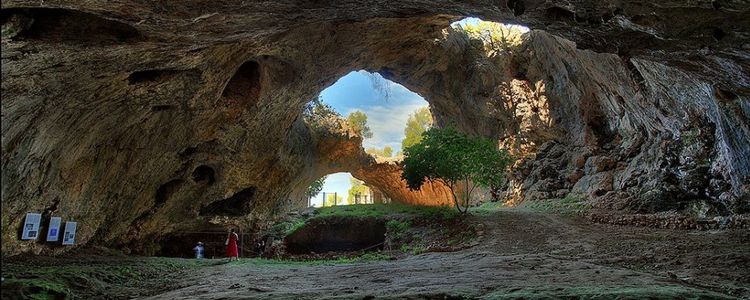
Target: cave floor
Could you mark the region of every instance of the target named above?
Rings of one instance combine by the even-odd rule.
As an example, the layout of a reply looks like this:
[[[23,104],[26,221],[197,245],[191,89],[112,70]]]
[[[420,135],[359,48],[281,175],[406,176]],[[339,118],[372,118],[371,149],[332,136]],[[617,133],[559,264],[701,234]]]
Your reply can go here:
[[[705,231],[676,230],[593,224],[582,219],[520,210],[507,210],[481,216],[470,216],[480,223],[483,234],[478,246],[456,252],[426,253],[400,259],[343,264],[271,264],[248,260],[205,267],[196,275],[184,277],[176,289],[153,296],[149,299],[377,299],[505,299],[562,298],[675,299],[694,298],[701,299],[750,298],[750,232],[745,230]]]
[[[750,231],[746,229],[710,231],[660,229],[590,223],[585,218],[515,209],[466,216],[466,223],[476,227],[480,236],[475,246],[454,252],[432,252],[415,255],[398,255],[400,259],[353,262],[346,260],[289,261],[285,260],[247,259],[229,263],[224,259],[201,260],[174,258],[125,256],[96,249],[83,250],[57,257],[31,256],[3,259],[3,299],[43,298],[122,299],[142,298],[153,299],[561,299],[750,299]]]

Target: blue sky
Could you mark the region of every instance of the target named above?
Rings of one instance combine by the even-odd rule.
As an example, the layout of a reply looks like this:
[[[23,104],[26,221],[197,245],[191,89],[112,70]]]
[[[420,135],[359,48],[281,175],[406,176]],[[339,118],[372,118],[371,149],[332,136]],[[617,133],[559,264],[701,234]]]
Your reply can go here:
[[[419,108],[428,106],[427,102],[419,95],[396,83],[386,80],[376,73],[372,75],[365,71],[354,71],[341,78],[331,86],[322,91],[320,95],[323,102],[330,105],[344,117],[350,113],[357,110],[363,111],[368,117],[367,122],[373,133],[373,137],[363,141],[364,148],[390,146],[394,149],[394,153],[400,150],[401,141],[404,137],[404,128],[409,115]],[[377,80],[383,83],[389,91],[388,99],[377,89],[373,85],[371,76],[376,76]]]
[[[363,111],[368,117],[368,125],[373,133],[373,137],[362,141],[365,148],[382,148],[386,146],[392,147],[394,153],[401,151],[400,146],[404,136],[404,128],[409,115],[418,109],[429,104],[419,95],[396,83],[387,80],[378,75],[361,70],[351,72],[340,79],[331,86],[322,91],[320,95],[323,102],[331,106],[340,114],[345,117],[350,113],[357,110]],[[323,188],[323,192],[330,193],[335,192],[346,196],[351,185],[350,180],[352,176],[348,173],[338,173],[329,175]],[[372,84],[375,79],[386,87],[389,97],[385,97],[381,91]],[[467,18],[452,24],[476,24],[481,20],[477,18]],[[312,201],[315,206],[322,206],[322,192]],[[521,30],[528,31],[528,28],[521,26]]]
[[[373,137],[362,141],[365,148],[373,147],[378,148],[389,146],[393,148],[395,153],[400,150],[400,146],[404,136],[404,128],[409,115],[418,109],[429,105],[423,98],[400,85],[385,79],[376,73],[372,74],[365,71],[354,71],[344,76],[331,86],[322,91],[320,95],[323,102],[331,106],[344,117],[353,111],[360,110],[368,116],[368,125],[373,133]],[[336,173],[328,176],[323,189],[327,193],[336,192],[346,196],[351,185],[350,181],[351,175],[347,173]],[[388,90],[388,98],[372,83],[375,79]],[[316,206],[320,206],[322,202],[322,193],[312,200]]]
[[[481,19],[472,17],[469,17],[453,23],[452,22],[451,26],[460,25],[464,25],[468,24],[477,25]]]
[[[469,24],[476,25],[482,20],[478,18],[473,17],[469,17],[458,21],[457,21],[451,24],[451,26],[460,25],[464,25]],[[514,24],[505,24],[503,25],[510,26],[515,26],[521,30],[523,32],[528,32],[530,29],[527,27],[522,25]]]

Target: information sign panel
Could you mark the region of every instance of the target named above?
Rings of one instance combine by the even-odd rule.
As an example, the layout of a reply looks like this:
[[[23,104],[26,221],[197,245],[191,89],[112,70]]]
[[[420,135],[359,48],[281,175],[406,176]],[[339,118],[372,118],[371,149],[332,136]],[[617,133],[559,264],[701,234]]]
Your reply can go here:
[[[39,231],[41,219],[41,214],[37,213],[27,213],[25,220],[21,240],[35,240],[39,235]]]
[[[62,244],[65,245],[73,245],[75,240],[76,226],[77,228],[77,222],[66,222],[65,225],[65,229],[64,231]]]
[[[48,228],[47,239],[45,239],[49,242],[55,242],[59,240],[60,230],[61,225],[62,221],[61,217],[51,217],[50,220]]]

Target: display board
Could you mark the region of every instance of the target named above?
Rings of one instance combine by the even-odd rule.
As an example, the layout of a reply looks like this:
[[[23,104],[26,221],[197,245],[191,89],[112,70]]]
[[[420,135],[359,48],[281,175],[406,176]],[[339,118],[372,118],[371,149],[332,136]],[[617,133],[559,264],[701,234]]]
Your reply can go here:
[[[60,233],[60,229],[62,221],[63,220],[59,217],[51,217],[50,220],[48,228],[47,239],[45,239],[49,242],[54,242],[58,241]]]
[[[41,219],[41,214],[37,213],[27,213],[24,225],[21,240],[35,240],[39,236],[39,232]]]
[[[63,236],[62,244],[65,245],[73,245],[75,240],[75,235],[77,226],[77,222],[66,222],[65,224],[65,228]]]

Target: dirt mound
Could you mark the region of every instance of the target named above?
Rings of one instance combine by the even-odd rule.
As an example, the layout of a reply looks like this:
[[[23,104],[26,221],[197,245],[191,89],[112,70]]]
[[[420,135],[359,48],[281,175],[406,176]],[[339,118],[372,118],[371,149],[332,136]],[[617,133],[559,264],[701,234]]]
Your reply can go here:
[[[288,252],[292,254],[305,254],[313,252],[318,253],[333,251],[350,251],[374,249],[382,248],[385,238],[386,229],[385,220],[372,217],[335,217],[311,219],[303,226],[286,237],[284,241]]]

